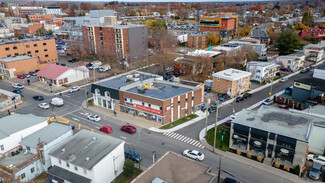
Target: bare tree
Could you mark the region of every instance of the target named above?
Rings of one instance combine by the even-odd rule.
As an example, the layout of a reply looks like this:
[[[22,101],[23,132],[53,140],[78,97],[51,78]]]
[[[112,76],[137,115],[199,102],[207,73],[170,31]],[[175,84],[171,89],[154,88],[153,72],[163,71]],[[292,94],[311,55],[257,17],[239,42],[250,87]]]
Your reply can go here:
[[[72,56],[76,57],[80,57],[86,55],[86,51],[84,47],[83,41],[79,39],[76,39],[72,40],[72,41],[68,43],[69,47],[68,51]]]

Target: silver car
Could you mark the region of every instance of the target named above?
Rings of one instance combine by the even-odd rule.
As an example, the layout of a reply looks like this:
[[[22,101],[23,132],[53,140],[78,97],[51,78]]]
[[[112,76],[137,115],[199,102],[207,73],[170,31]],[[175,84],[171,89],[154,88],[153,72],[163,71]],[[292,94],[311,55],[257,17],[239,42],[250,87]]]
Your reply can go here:
[[[320,177],[322,166],[322,165],[318,163],[314,163],[309,173],[309,176],[311,179],[318,180]]]

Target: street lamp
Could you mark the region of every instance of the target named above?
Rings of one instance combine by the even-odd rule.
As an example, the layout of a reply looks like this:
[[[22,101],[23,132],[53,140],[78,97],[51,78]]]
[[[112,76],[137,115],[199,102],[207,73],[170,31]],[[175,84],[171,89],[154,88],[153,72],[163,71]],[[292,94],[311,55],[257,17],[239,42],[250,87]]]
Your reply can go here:
[[[15,110],[17,108],[16,105],[15,101],[16,97],[15,94],[12,99],[12,100],[14,104]]]
[[[48,82],[49,87],[50,85],[51,93],[53,93],[52,87],[52,83],[50,83]]]
[[[216,137],[217,128],[218,116],[219,101],[220,100],[217,100],[216,107],[216,115],[215,128],[214,139],[213,152],[215,152]]]
[[[49,103],[52,113],[56,122],[58,122],[56,116],[54,112],[54,105],[50,103]]]

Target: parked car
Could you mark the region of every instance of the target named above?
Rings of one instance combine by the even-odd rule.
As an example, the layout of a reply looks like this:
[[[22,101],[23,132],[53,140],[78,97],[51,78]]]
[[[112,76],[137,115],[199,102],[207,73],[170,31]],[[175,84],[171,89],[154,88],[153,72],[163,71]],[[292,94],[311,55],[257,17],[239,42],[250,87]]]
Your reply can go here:
[[[310,161],[318,163],[322,165],[323,167],[325,164],[325,157],[323,156],[311,154],[308,154],[307,156],[307,160]]]
[[[45,103],[42,103],[38,104],[39,107],[43,109],[48,109],[50,107],[49,104]]]
[[[211,92],[211,88],[205,88],[204,91],[205,94]]]
[[[321,164],[314,162],[312,168],[310,169],[309,176],[311,179],[318,180],[320,177],[322,166]]]
[[[44,100],[43,96],[33,96],[33,99],[39,101]]]
[[[67,67],[67,65],[65,64],[61,64],[59,65]]]
[[[163,79],[166,80],[170,80],[173,76],[171,73],[167,72],[163,75]]]
[[[303,69],[299,72],[302,73],[306,73],[310,71],[310,69],[308,68],[304,68],[306,69]]]
[[[214,112],[216,111],[216,106],[212,106],[208,108],[208,112],[211,112],[209,113]]]
[[[289,79],[287,78],[282,78],[281,77],[280,82],[285,82]]]
[[[30,74],[23,74],[26,78],[30,78]]]
[[[265,99],[262,103],[262,105],[269,105],[273,103],[273,100],[269,99]]]
[[[76,87],[73,87],[70,89],[69,90],[70,93],[75,92],[81,89],[80,88],[79,86],[74,86]]]
[[[250,93],[245,93],[243,96],[245,99],[251,97],[253,95]]]
[[[244,100],[246,98],[242,97],[237,97],[236,100],[236,102],[239,102]]]
[[[226,178],[225,178],[223,183],[240,183],[240,182],[234,179],[228,177]]]
[[[172,74],[176,77],[178,77],[182,74],[179,72],[175,72]]]
[[[285,109],[289,109],[289,106],[287,105],[280,105],[279,108]]]
[[[224,124],[226,125],[224,126],[230,127],[231,125],[232,120],[227,120]]]
[[[290,72],[290,69],[288,68],[282,68],[280,69],[281,71]]]
[[[183,156],[185,156],[191,158],[195,160],[202,160],[200,161],[204,160],[205,157],[204,154],[203,154],[200,152],[196,150],[190,150],[188,149],[183,151]]]
[[[106,133],[111,133],[113,130],[110,126],[106,125],[107,126],[102,126],[99,130]]]
[[[230,115],[228,118],[228,120],[233,120],[231,121],[235,120],[236,116],[234,115]]]
[[[95,114],[92,114],[86,117],[89,118],[87,119],[97,122],[101,120],[100,116],[99,116]]]
[[[63,106],[64,102],[63,99],[56,97],[55,97],[51,99],[50,104],[51,104],[58,107]]]
[[[219,96],[219,100],[222,101],[223,101],[229,98],[230,97],[226,94],[223,94]]]
[[[78,62],[80,60],[78,58],[74,58],[70,60],[67,62],[75,63],[73,62]]]
[[[13,93],[20,94],[23,92],[19,89],[15,89],[14,91],[13,89]]]
[[[25,79],[26,78],[25,75],[17,75],[17,78],[21,79]]]
[[[32,76],[36,76],[36,72],[30,72],[28,73]]]
[[[126,150],[124,151],[125,157],[126,158],[133,160],[131,161],[138,162],[142,160],[142,157],[138,154],[135,152],[131,150]]]
[[[136,131],[137,131],[135,127],[131,125],[125,125],[121,127],[122,132],[123,131],[131,134],[136,133]]]
[[[12,87],[18,89],[23,89],[24,87],[25,86],[19,83],[14,83],[13,82]]]

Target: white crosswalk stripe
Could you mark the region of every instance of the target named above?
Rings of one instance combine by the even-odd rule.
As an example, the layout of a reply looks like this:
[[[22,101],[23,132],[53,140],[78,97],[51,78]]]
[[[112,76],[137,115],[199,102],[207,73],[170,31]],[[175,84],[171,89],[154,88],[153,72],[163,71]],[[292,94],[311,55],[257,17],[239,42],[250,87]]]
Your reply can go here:
[[[173,132],[164,132],[163,135],[166,136],[170,137],[183,142],[186,143],[187,143],[194,146],[198,148],[202,148],[203,149],[204,147],[198,140],[190,138],[180,134]]]

